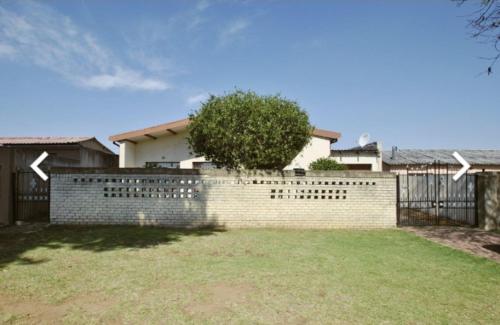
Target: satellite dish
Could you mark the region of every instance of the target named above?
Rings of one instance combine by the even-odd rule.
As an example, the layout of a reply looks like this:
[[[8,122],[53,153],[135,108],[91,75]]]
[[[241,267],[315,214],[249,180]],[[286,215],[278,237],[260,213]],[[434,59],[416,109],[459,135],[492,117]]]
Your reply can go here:
[[[370,144],[370,135],[368,133],[364,133],[359,137],[358,142],[359,146],[362,148],[368,144],[369,142]]]

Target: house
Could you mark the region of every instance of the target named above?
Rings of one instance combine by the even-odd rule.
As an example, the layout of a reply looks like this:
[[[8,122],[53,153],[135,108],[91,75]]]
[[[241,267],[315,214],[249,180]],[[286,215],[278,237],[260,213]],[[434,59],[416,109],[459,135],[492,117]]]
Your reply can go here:
[[[413,170],[421,170],[426,166],[437,163],[451,170],[459,170],[462,166],[453,155],[454,152],[458,152],[471,166],[469,173],[489,171],[500,171],[500,150],[471,150],[467,149],[463,150],[437,149],[428,150],[424,149],[400,149],[393,147],[391,151],[384,151],[382,154],[383,166],[383,170],[400,174],[404,174]]]
[[[187,140],[189,119],[180,120],[146,128],[114,135],[109,138],[112,141],[119,144],[120,149],[119,158],[119,164],[120,168],[141,167],[182,168],[184,169],[199,168],[214,168],[213,164],[202,157],[197,157],[191,153]],[[316,128],[313,132],[311,140],[304,148],[285,169],[302,168],[307,169],[310,163],[319,158],[327,157],[330,155],[331,145],[337,141],[340,137],[340,133]]]
[[[339,149],[331,150],[330,158],[346,166],[350,170],[382,171],[382,147],[380,143],[376,142],[372,142],[362,147],[359,146],[348,149]]]
[[[118,160],[116,154],[110,150],[93,137],[0,137],[0,224],[9,224],[16,220],[30,220],[34,218],[41,221],[48,219],[48,182],[42,182],[30,169],[30,165],[39,157],[42,152],[46,151],[49,155],[40,166],[45,172],[49,172],[51,167],[116,167]],[[18,212],[24,215],[14,215]],[[19,206],[15,212],[15,205]]]

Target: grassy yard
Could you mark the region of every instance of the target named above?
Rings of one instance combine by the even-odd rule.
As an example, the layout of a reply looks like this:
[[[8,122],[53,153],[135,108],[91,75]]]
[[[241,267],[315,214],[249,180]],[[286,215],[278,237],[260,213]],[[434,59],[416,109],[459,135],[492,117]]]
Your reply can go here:
[[[437,245],[400,230],[373,231],[245,230],[216,231],[212,230],[178,231],[159,228],[113,227],[51,227],[43,229],[25,229],[21,232],[16,228],[0,228],[0,323],[93,323],[104,322],[127,323],[333,323],[498,323],[500,316],[500,264]]]

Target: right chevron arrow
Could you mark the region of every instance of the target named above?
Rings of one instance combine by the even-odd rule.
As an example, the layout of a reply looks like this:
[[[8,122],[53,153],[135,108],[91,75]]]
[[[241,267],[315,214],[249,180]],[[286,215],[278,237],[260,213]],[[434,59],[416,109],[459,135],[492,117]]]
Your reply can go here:
[[[454,152],[453,155],[457,161],[461,162],[460,163],[463,167],[453,176],[453,180],[456,181],[462,177],[467,171],[471,166],[458,152]]]

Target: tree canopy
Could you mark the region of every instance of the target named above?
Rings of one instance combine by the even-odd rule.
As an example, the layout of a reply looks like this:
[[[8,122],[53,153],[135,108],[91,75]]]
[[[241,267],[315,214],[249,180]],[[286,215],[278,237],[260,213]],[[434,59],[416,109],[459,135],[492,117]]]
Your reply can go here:
[[[310,140],[313,129],[309,122],[308,114],[295,102],[285,99],[279,95],[261,96],[251,91],[237,90],[222,96],[212,96],[202,104],[201,108],[190,115],[190,120],[188,140],[190,147],[196,155],[203,156],[218,166],[230,169],[244,168],[249,169],[282,169],[290,163]]]

